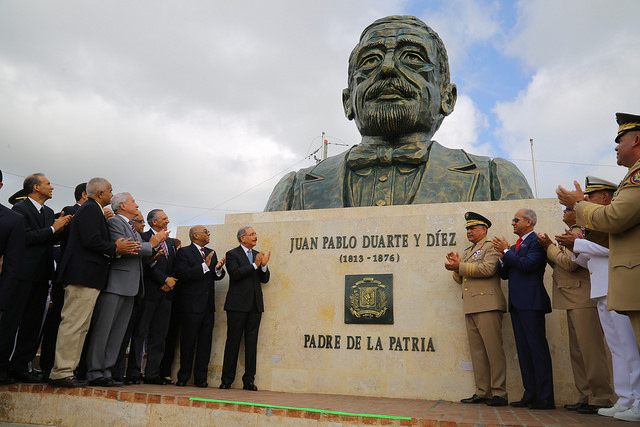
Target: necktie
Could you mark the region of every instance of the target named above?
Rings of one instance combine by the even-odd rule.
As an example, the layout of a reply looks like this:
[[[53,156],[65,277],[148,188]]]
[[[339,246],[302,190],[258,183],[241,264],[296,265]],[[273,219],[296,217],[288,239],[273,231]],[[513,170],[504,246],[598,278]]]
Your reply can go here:
[[[247,253],[248,258],[251,264],[252,262],[253,264],[253,255],[251,250],[248,250]]]
[[[517,241],[515,247],[516,252],[520,246],[521,242],[522,244],[522,239],[520,236]]]
[[[206,258],[205,253],[203,248],[200,249],[201,255],[204,261]]]
[[[161,248],[164,254],[165,258],[169,259],[168,258],[168,249],[166,244],[165,241],[162,241],[161,244]]]
[[[134,236],[135,240],[139,240],[138,238],[138,234],[135,228],[133,221],[128,221],[129,224]]]

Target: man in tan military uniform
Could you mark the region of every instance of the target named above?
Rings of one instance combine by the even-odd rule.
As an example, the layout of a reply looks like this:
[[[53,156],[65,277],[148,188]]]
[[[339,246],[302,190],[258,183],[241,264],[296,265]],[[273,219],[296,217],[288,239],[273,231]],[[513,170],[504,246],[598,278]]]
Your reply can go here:
[[[578,183],[574,182],[576,190],[569,191],[560,186],[557,190],[558,198],[563,205],[576,210],[578,224],[591,229],[609,233],[609,270],[608,309],[627,314],[634,329],[637,344],[640,336],[640,116],[617,112],[616,116],[619,127],[616,139],[617,164],[630,168],[621,182],[611,204],[604,206],[583,201],[583,193]],[[616,417],[630,421],[640,421],[640,408],[634,406],[623,414],[624,418]]]
[[[596,414],[599,408],[612,406],[615,398],[612,388],[604,339],[597,308],[596,301],[590,298],[590,272],[571,260],[572,252],[563,246],[556,246],[546,234],[537,233],[538,239],[547,252],[547,258],[553,270],[552,308],[566,310],[568,326],[570,356],[575,385],[579,393],[578,403],[565,405],[565,409],[587,414]],[[584,229],[576,224],[576,215],[572,209],[564,209],[563,221],[577,238],[584,238]]]
[[[506,386],[506,362],[503,348],[502,331],[502,318],[506,308],[506,302],[500,284],[500,279],[496,273],[499,260],[499,255],[493,247],[491,239],[487,238],[487,231],[491,224],[489,220],[475,212],[466,212],[465,217],[466,221],[467,237],[472,244],[464,252],[462,257],[457,253],[448,253],[445,268],[453,272],[453,279],[462,286],[463,307],[477,392],[471,397],[460,400],[464,403],[485,403],[490,406],[504,406],[508,404]]]

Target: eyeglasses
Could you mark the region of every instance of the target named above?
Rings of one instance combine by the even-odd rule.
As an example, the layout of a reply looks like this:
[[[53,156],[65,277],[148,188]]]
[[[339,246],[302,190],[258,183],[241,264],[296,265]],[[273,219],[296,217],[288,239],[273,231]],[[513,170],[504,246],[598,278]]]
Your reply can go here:
[[[512,221],[512,223],[517,223],[521,220],[518,218],[513,218]]]
[[[143,220],[138,220],[134,219],[133,221],[137,223],[145,224],[145,221]]]
[[[201,233],[210,234],[210,232],[206,229],[203,230],[194,232],[193,234]]]

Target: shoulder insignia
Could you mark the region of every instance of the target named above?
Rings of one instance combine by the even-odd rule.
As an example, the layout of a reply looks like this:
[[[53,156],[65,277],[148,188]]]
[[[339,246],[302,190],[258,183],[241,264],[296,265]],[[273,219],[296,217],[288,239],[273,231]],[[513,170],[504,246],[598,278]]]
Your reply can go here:
[[[637,171],[631,176],[630,180],[632,184],[640,184],[640,170],[638,171]]]

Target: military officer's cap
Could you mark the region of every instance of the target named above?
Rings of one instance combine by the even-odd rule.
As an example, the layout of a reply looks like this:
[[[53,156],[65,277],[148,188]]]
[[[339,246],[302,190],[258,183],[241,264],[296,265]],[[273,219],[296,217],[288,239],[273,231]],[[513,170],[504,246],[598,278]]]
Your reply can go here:
[[[587,176],[585,180],[585,186],[584,193],[589,194],[597,191],[606,190],[617,191],[617,185],[611,182],[604,179],[591,176]]]
[[[482,225],[488,228],[490,228],[492,224],[488,219],[481,215],[477,213],[473,212],[466,212],[465,217],[466,223],[465,228],[467,228],[478,225]]]
[[[629,131],[640,130],[640,116],[626,113],[616,113],[616,120],[619,126],[618,133],[615,141],[619,143],[619,138],[624,134]]]
[[[26,192],[22,189],[20,189],[15,193],[11,196],[10,196],[8,200],[11,205],[14,205],[21,201],[26,199],[28,196]]]

